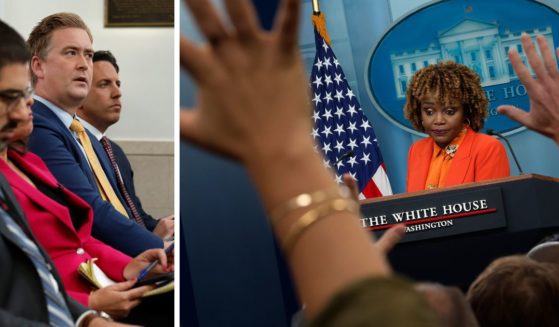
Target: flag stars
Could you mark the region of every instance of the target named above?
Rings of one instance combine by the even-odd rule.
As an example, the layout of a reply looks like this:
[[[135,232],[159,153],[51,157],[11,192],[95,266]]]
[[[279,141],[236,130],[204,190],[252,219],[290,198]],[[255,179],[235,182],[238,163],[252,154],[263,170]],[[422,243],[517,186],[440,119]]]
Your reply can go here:
[[[325,75],[325,77],[324,82],[325,82],[327,87],[334,82],[332,80],[331,78],[331,75]]]
[[[311,134],[314,139],[317,139],[315,138],[319,137],[319,135],[318,128],[312,128],[312,132]]]
[[[351,139],[350,137],[349,141],[348,146],[351,147],[352,150],[357,147],[359,146],[356,143],[357,140],[355,139]]]
[[[342,107],[336,107],[336,112],[334,113],[338,118],[339,119],[342,117],[340,116],[345,116],[345,112],[344,114],[343,109]]]
[[[317,88],[321,85],[323,85],[322,80],[322,78],[321,77],[317,75],[315,78],[315,80],[311,83],[316,85],[314,86]]]
[[[323,67],[324,66],[327,68],[325,69],[329,69],[330,65],[331,67],[332,65],[330,61],[331,60],[330,58],[326,58],[323,63]]]
[[[344,148],[343,141],[336,141],[336,146],[333,147],[338,151],[338,153],[342,151],[343,149],[344,151]]]
[[[326,51],[327,51],[329,47],[327,43],[325,43],[327,42],[323,40],[323,44],[322,46],[325,52]]]
[[[372,144],[370,140],[370,136],[364,137],[366,136],[363,136],[363,140],[361,141],[361,145],[362,143],[366,148],[367,146]]]
[[[318,111],[314,111],[313,113],[313,117],[312,117],[315,123],[319,120],[321,119],[319,114]]]
[[[328,105],[330,101],[333,101],[333,99],[331,95],[333,93],[329,92],[326,92],[326,94],[324,98],[322,99],[325,100],[327,105]]]
[[[350,99],[348,100],[351,100],[353,96],[354,98],[355,96],[353,92],[349,87],[347,90],[346,96]]]
[[[348,163],[349,164],[350,164],[352,168],[354,168],[352,167],[356,164],[358,164],[356,160],[356,156],[353,156],[349,158]]]
[[[351,132],[352,134],[359,129],[356,126],[356,122],[350,122],[348,128]]]
[[[341,102],[342,99],[344,98],[343,93],[341,90],[336,90],[336,95],[334,97],[338,100],[336,101]]]
[[[340,133],[345,133],[344,127],[343,124],[336,124],[336,129],[334,130],[337,134],[338,132],[338,137],[342,134]]]
[[[334,134],[331,131],[331,126],[325,126],[323,131],[321,133],[325,135],[325,137],[327,137],[331,134]]]
[[[317,58],[316,63],[313,65],[316,66],[320,71],[321,67],[322,69],[323,63],[320,59],[321,58]]]
[[[317,106],[319,102],[322,102],[321,98],[320,100],[320,95],[316,93],[314,93],[314,97],[312,101],[314,102],[315,107]]]
[[[324,143],[324,144],[322,148],[323,151],[325,155],[327,155],[329,151],[330,152],[332,151],[330,147],[330,143]]]
[[[335,59],[334,57],[333,63],[337,69],[340,65],[339,62],[336,57]],[[338,76],[337,73],[336,76]],[[341,75],[340,76],[341,78]]]
[[[331,166],[329,160],[325,159],[323,159],[323,164],[325,168],[331,168]]]
[[[354,114],[357,114],[357,112],[355,108],[355,105],[349,105],[349,108],[347,112],[350,113],[350,114],[352,118]]]
[[[342,175],[340,175],[336,174],[335,180],[338,184],[342,184],[343,183],[342,179]]]
[[[365,165],[370,161],[372,160],[369,158],[370,154],[364,153],[363,154],[363,155],[361,159],[360,160],[364,162]]]
[[[356,173],[354,172],[349,172],[350,175],[353,180],[358,181],[357,176],[356,178]]]
[[[365,130],[363,131],[367,131],[367,128],[371,128],[370,124],[369,124],[368,120],[364,119],[362,120],[362,124],[359,126]]]
[[[326,120],[327,122],[329,118],[333,118],[333,114],[332,116],[331,111],[333,110],[329,109],[325,109],[325,114],[324,112],[323,116]]]
[[[342,74],[339,74],[335,73],[335,77],[334,80],[337,84],[339,87],[339,84],[343,82],[341,75]],[[337,63],[337,60],[335,60],[335,63]]]

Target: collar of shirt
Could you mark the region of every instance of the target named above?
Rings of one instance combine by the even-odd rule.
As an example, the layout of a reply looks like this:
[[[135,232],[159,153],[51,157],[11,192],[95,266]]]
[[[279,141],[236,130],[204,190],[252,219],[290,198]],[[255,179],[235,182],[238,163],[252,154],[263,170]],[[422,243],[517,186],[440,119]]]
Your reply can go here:
[[[434,141],[433,154],[433,158],[435,158],[442,154],[448,155],[451,158],[453,158],[456,152],[463,140],[465,136],[468,129],[466,125],[461,131],[444,149],[438,146],[439,145],[435,142]]]
[[[62,122],[65,126],[69,129],[74,117],[70,114],[51,102],[35,94],[34,99],[39,101],[42,103],[54,113]]]
[[[76,117],[80,122],[90,133],[94,135],[95,139],[96,138],[99,142],[104,135],[102,132],[99,131],[99,130],[89,123],[84,119],[76,115]]]

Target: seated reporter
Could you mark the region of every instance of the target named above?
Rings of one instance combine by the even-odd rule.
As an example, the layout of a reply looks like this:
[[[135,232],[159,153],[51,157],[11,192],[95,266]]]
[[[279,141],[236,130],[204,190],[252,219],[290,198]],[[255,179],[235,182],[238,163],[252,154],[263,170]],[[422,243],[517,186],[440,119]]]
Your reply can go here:
[[[404,112],[406,117],[418,131],[428,134],[428,137],[418,141],[410,147],[408,159],[407,192],[437,188],[510,176],[509,162],[503,145],[495,138],[478,132],[483,127],[487,112],[488,101],[481,86],[479,76],[467,66],[449,61],[445,61],[418,70],[412,78],[408,87]]]
[[[8,140],[9,148],[0,151],[0,172],[5,175],[28,219],[30,227],[38,240],[52,258],[68,294],[79,302],[94,309],[106,311],[115,318],[122,318],[127,316],[132,308],[140,304],[140,296],[153,288],[151,286],[132,288],[140,271],[152,261],[157,259],[161,262],[153,269],[153,274],[162,273],[173,268],[162,249],[155,249],[146,251],[136,257],[132,258],[93,238],[91,232],[93,215],[91,207],[83,200],[58,183],[40,158],[25,149],[25,141],[33,129],[31,107],[33,100],[28,94],[25,99],[8,113],[9,124],[13,129]],[[97,258],[96,264],[112,279],[120,283],[91,292],[90,284],[77,272],[79,264],[93,258]]]
[[[358,204],[349,195],[340,191],[332,172],[323,167],[321,156],[313,150],[314,143],[311,134],[311,110],[305,73],[297,45],[297,32],[300,0],[284,0],[278,12],[274,29],[270,33],[261,29],[249,1],[225,1],[232,25],[226,25],[208,0],[187,0],[193,17],[211,44],[201,47],[181,38],[181,62],[197,83],[198,89],[196,109],[181,111],[181,135],[194,143],[241,161],[246,167],[269,213],[275,234],[285,253],[292,270],[301,302],[306,304],[305,314],[311,326],[388,326],[402,324],[417,326],[437,326],[436,320],[425,301],[408,282],[392,276],[385,256],[359,224]],[[300,196],[311,200],[303,205],[296,201]]]

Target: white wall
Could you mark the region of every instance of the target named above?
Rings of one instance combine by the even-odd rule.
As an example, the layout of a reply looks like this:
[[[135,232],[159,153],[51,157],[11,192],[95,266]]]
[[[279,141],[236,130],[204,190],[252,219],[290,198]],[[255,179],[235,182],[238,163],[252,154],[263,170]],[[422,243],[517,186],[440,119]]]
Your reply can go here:
[[[109,136],[115,139],[128,140],[173,141],[174,135],[174,33],[173,28],[152,27],[148,28],[104,28],[104,11],[105,1],[99,0],[78,1],[74,0],[0,0],[0,18],[20,32],[25,39],[36,24],[43,18],[53,13],[65,11],[79,14],[91,30],[94,39],[93,46],[95,50],[111,50],[116,57],[119,65],[123,96],[123,109],[120,121],[109,130]]]

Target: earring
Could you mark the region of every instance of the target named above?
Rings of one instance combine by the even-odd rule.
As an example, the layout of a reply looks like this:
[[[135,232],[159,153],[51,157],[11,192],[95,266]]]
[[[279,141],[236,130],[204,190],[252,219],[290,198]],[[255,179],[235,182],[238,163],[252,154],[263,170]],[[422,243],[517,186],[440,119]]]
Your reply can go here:
[[[467,123],[466,124],[466,125],[471,126],[471,122],[470,122],[469,118],[466,118]]]

